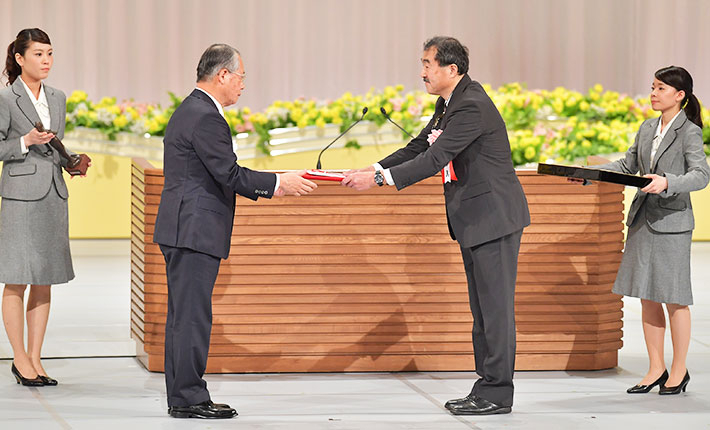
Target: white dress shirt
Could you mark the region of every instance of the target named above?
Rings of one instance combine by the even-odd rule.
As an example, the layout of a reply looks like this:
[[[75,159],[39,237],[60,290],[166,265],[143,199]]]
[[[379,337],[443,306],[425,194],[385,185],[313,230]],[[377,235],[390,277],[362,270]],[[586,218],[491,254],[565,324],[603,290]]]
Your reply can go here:
[[[222,105],[218,102],[216,98],[211,95],[210,93],[203,89],[198,87],[196,87],[196,89],[201,91],[207,95],[213,102],[217,108],[221,116],[226,120],[224,112]],[[280,175],[276,173],[276,182],[274,190],[274,194],[279,188],[280,184]],[[236,147],[233,149],[236,156]]]
[[[657,125],[656,133],[652,142],[651,159],[651,163],[653,163],[656,153],[659,147],[667,132],[670,128],[675,119],[677,118],[680,113],[680,110],[665,126],[662,130],[662,116],[659,120],[658,127]]]
[[[51,129],[51,121],[49,108],[43,84],[40,82],[40,88],[39,97],[36,98],[31,90],[20,76],[18,78],[22,83],[38,115],[46,131]],[[25,144],[24,139],[24,135],[20,139],[21,149],[23,154],[27,153],[29,150]]]

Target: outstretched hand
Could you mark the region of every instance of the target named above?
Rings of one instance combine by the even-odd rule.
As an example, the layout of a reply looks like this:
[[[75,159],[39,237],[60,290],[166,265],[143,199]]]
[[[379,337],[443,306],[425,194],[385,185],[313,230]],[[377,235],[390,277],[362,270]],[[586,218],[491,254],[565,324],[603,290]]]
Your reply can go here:
[[[305,170],[297,172],[292,172],[280,174],[280,183],[279,187],[274,194],[276,196],[292,195],[297,196],[308,194],[317,188],[317,185],[313,182],[302,177],[305,173]]]
[[[345,172],[344,171],[344,175],[348,176],[348,175],[359,172],[374,172],[375,170],[374,166],[371,165],[366,167],[358,169],[352,169]]]
[[[359,191],[363,191],[368,189],[376,185],[374,178],[374,168],[371,169],[367,168],[368,169],[352,170],[345,173],[345,177],[341,183],[343,185],[354,189]]]

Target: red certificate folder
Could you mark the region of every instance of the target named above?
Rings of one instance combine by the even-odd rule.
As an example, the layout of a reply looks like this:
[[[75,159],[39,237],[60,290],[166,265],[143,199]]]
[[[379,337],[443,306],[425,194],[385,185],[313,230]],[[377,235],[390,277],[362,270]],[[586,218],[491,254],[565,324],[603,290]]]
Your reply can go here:
[[[305,179],[314,180],[339,181],[338,182],[342,181],[346,176],[342,173],[325,171],[321,170],[309,169],[311,170],[306,170],[306,172],[303,176]]]

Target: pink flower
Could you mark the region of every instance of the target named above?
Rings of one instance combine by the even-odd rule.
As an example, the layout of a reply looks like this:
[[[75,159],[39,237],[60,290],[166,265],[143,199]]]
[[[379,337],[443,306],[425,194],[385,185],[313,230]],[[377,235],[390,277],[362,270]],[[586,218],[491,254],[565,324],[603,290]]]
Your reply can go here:
[[[392,110],[395,111],[401,111],[402,105],[404,103],[404,99],[397,97],[398,98],[393,98],[389,99],[389,102],[393,105]]]
[[[545,128],[545,127],[540,124],[537,124],[533,132],[533,135],[536,136],[540,136],[548,134],[548,132]]]
[[[413,116],[416,117],[421,115],[422,111],[421,106],[417,104],[410,104],[408,108],[408,112]]]

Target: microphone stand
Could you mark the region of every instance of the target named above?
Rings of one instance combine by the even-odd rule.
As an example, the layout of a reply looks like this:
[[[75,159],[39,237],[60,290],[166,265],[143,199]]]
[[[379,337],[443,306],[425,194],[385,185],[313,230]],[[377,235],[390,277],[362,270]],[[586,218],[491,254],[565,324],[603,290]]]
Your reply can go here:
[[[352,124],[332,141],[320,152],[317,160],[316,169],[321,170],[321,157],[324,151],[330,147],[336,141],[345,134],[358,123],[363,120],[364,116],[368,111],[368,107],[363,107],[362,114],[360,118]]]

